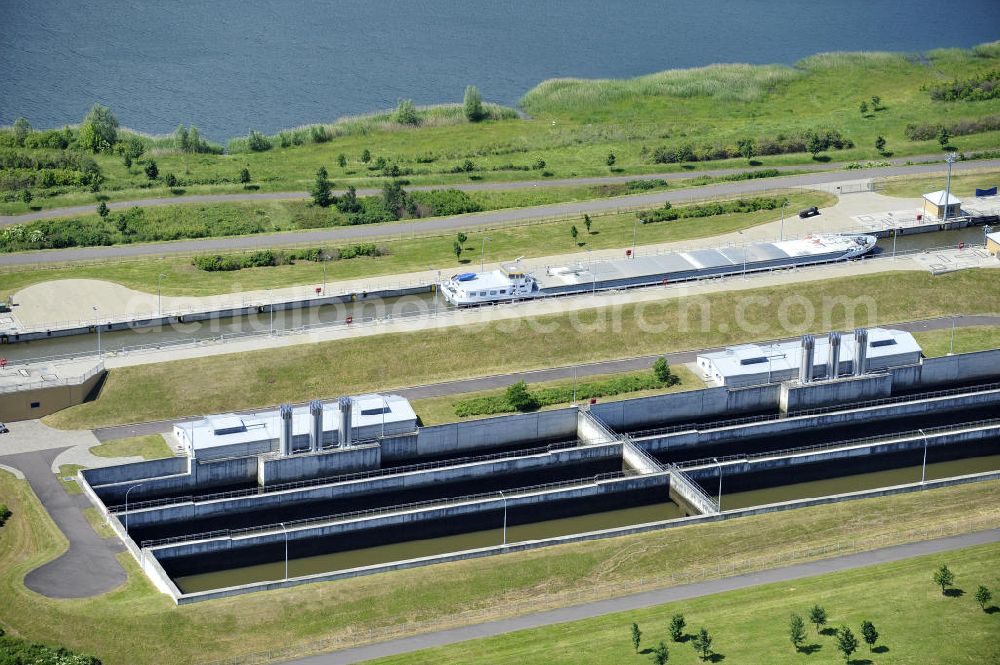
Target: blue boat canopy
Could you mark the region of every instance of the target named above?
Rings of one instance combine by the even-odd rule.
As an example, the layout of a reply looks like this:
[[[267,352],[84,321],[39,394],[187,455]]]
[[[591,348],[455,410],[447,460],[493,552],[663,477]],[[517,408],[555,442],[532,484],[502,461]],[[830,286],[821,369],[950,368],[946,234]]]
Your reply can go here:
[[[461,273],[456,278],[457,281],[461,282],[474,280],[476,277],[476,273]]]

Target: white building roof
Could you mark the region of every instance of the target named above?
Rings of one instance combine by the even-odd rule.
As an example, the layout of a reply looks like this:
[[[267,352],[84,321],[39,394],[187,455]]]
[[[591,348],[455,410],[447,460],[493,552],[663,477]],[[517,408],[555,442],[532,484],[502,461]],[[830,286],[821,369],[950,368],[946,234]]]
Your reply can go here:
[[[214,414],[202,419],[177,423],[175,427],[191,445],[193,451],[273,440],[277,440],[280,435],[281,419],[279,409],[249,414]],[[416,420],[416,415],[407,399],[398,395],[367,394],[353,397],[352,429],[384,424],[388,426]],[[292,436],[309,434],[311,425],[311,418],[308,405],[293,407],[292,420]],[[339,430],[339,404],[334,401],[323,403],[323,432],[334,432]]]
[[[935,205],[943,207],[946,196],[946,190],[940,190],[933,192],[924,194],[923,198]],[[952,194],[947,194],[948,205],[952,205],[961,204],[961,200],[956,197]]]
[[[770,371],[776,373],[787,370],[797,370],[801,363],[801,339],[764,345],[751,344],[728,347],[721,351],[700,354],[697,358],[698,363],[703,365],[706,360],[724,378],[761,374]],[[872,359],[921,352],[921,348],[910,333],[894,329],[870,328],[868,332],[868,343],[867,358]],[[829,338],[825,335],[816,335],[814,350],[814,365],[825,365],[829,355]],[[845,361],[854,358],[855,348],[853,333],[843,333],[841,339],[840,360]]]
[[[994,232],[988,233],[986,235],[987,240],[991,240],[995,243],[1000,244],[1000,232]]]

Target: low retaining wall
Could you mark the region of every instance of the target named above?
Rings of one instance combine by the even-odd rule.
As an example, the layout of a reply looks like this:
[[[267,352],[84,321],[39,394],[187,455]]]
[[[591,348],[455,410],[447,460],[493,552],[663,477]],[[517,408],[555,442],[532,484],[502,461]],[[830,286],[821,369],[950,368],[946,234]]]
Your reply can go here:
[[[984,351],[924,359],[920,365],[895,368],[889,370],[893,377],[893,384],[896,389],[907,389],[924,386],[929,387],[951,383],[978,381],[1000,380],[1000,348]]]
[[[284,457],[256,457],[258,485],[264,486],[302,480],[308,480],[326,476],[378,469],[381,463],[381,450],[379,444],[374,443],[322,451],[313,453],[302,453]]]
[[[871,374],[858,377],[844,377],[833,380],[825,380],[804,384],[793,382],[782,383],[780,387],[779,406],[780,411],[785,413],[821,407],[862,402],[890,397],[893,389],[893,379],[891,374]]]
[[[151,478],[139,478],[121,482],[98,485],[92,485],[95,492],[107,505],[116,505],[124,503],[125,493],[139,482],[141,486],[129,494],[130,501],[143,501],[158,495],[180,492],[193,492],[197,490],[243,483],[256,483],[257,475],[257,457],[246,457],[223,460],[214,460],[206,462],[192,461],[189,473]]]
[[[554,410],[503,416],[423,428],[418,432],[417,453],[421,456],[434,456],[451,453],[474,454],[476,450],[492,448],[532,441],[561,440],[575,439],[577,427],[577,408],[564,408]],[[386,461],[394,461],[385,450],[382,457]]]

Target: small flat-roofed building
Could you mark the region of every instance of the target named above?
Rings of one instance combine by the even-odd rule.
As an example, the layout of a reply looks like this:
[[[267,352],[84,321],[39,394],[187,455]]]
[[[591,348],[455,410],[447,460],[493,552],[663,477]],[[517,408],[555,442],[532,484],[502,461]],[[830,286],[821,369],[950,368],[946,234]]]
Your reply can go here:
[[[1000,232],[986,233],[986,251],[991,255],[996,256],[1000,256]]]
[[[255,456],[280,452],[281,413],[277,409],[251,414],[215,414],[200,419],[175,424],[173,430],[175,437],[191,457],[202,460],[235,457]],[[397,395],[368,394],[352,397],[350,441],[354,444],[412,433],[416,430],[416,415],[407,399]],[[309,405],[292,408],[292,453],[310,451],[313,418]],[[343,440],[339,431],[341,420],[339,402],[322,402],[322,438],[320,449],[336,447]]]
[[[735,346],[697,356],[696,363],[706,380],[721,386],[735,387],[775,383],[798,378],[802,355],[801,340],[768,344],[750,344]],[[922,355],[920,346],[909,332],[872,327],[868,332],[867,358],[865,372],[918,363]],[[816,336],[813,358],[813,377],[823,379],[833,377],[828,367],[829,341],[827,336]],[[855,342],[853,335],[844,333],[841,338],[838,376],[848,375],[854,372]]]
[[[938,191],[929,193],[923,195],[923,202],[922,211],[925,216],[939,219],[943,219],[947,216],[948,219],[961,216],[961,200],[949,193],[946,193],[943,189]]]

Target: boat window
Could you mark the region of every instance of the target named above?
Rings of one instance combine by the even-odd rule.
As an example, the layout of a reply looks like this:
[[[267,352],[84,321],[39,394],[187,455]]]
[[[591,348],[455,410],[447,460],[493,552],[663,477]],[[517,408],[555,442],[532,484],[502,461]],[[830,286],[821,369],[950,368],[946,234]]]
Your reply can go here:
[[[497,295],[497,291],[490,291],[490,295],[493,296]]]

